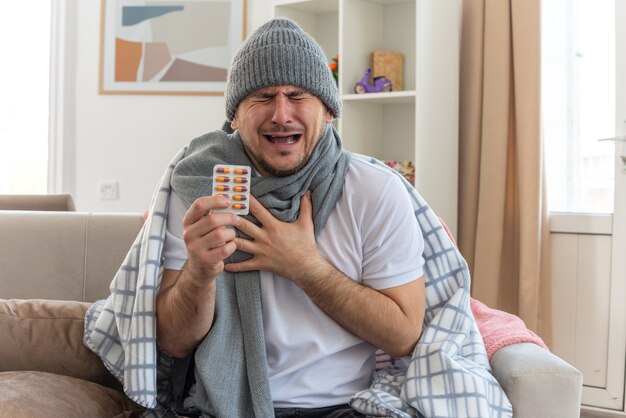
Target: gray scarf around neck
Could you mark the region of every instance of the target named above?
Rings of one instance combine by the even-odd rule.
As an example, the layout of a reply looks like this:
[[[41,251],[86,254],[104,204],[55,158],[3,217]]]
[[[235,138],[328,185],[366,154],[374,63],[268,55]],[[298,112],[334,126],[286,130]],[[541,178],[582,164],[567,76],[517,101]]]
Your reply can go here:
[[[217,417],[272,417],[274,412],[268,378],[261,305],[260,276],[258,270],[239,273],[223,272],[217,282],[216,310],[214,323],[209,333],[196,351],[196,389],[193,403],[205,413]],[[331,212],[341,195],[351,155],[342,149],[340,138],[332,125],[328,124],[306,165],[295,174],[284,177],[262,177],[253,175],[251,182],[251,193],[278,219],[289,222],[295,221],[298,216],[301,196],[308,190],[312,190],[313,216],[316,237],[323,228]],[[171,182],[173,190],[185,200],[191,202],[202,196],[211,195],[213,167],[217,164],[252,165],[238,132],[229,135],[221,131],[215,131],[191,141],[184,157],[174,169]],[[248,255],[235,252],[230,261],[244,260]]]

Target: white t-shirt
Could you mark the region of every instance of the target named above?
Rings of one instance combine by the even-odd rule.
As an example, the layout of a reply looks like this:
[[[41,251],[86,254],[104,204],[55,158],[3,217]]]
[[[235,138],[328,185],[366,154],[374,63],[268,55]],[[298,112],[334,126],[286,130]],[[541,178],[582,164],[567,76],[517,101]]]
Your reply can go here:
[[[375,347],[342,328],[312,302],[302,290],[291,281],[268,272],[261,272],[261,292],[264,328],[271,391],[275,407],[295,407],[314,408],[347,403],[355,393],[368,387],[375,367]],[[355,281],[376,289],[384,289],[399,286],[415,280],[423,275],[423,237],[414,216],[409,197],[397,176],[369,162],[365,157],[353,154],[346,177],[343,192],[317,239],[317,250],[336,268]],[[176,194],[172,192],[163,257],[165,269],[180,270],[188,256],[182,238],[182,219],[189,206]]]

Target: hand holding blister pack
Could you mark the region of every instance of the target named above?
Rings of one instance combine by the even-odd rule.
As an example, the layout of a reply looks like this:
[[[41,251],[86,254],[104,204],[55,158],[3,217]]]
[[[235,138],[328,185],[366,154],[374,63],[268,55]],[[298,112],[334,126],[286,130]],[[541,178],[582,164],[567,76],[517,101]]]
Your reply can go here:
[[[233,213],[241,215],[245,215],[249,213],[250,186],[251,180],[251,168],[247,166],[218,164],[214,167],[213,174],[212,192],[214,196],[223,196],[228,197],[231,201],[231,206],[228,208],[212,209],[212,213]]]

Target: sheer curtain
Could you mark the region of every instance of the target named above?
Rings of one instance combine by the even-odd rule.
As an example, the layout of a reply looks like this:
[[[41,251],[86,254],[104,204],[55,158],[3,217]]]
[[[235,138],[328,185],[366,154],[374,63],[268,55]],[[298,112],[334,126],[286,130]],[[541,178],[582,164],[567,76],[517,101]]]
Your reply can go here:
[[[550,342],[550,286],[549,221],[545,196],[540,114],[540,0],[464,0],[461,67],[461,103],[459,181],[459,246],[471,269],[473,280],[472,295],[488,305],[519,315],[529,328],[541,335],[546,342]]]

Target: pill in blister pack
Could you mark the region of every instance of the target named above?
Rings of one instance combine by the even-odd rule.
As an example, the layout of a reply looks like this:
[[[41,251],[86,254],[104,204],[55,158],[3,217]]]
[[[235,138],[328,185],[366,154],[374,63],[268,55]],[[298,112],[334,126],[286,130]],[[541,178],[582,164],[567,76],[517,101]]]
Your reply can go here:
[[[228,208],[215,209],[211,212],[218,213],[222,213],[226,212],[244,215],[249,213],[250,186],[251,174],[251,170],[249,166],[228,165],[219,164],[214,167],[213,176],[213,183],[212,185],[213,195],[222,195],[231,199],[231,206]]]

